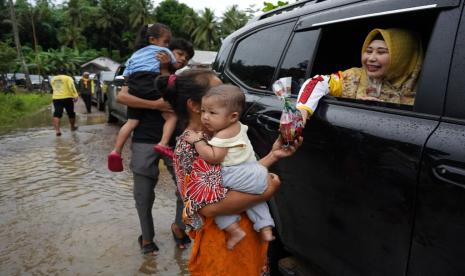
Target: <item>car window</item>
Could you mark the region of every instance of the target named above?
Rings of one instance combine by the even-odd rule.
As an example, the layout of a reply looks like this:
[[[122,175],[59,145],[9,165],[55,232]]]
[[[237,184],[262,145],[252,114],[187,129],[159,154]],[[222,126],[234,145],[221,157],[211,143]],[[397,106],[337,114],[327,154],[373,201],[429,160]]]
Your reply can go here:
[[[271,86],[271,82],[276,68],[292,29],[294,22],[283,24],[260,30],[247,37],[239,42],[235,50],[229,69],[237,78],[248,86],[252,88],[264,90],[269,90]]]
[[[303,83],[306,79],[306,75],[307,69],[310,63],[311,57],[316,44],[318,40],[319,31],[314,30],[312,31],[298,32],[294,34],[291,42],[284,59],[280,67],[278,78],[285,77],[292,77],[292,94],[297,95]]]
[[[406,29],[420,37],[423,52],[427,52],[427,45],[438,13],[437,12],[420,12],[408,14],[397,14],[390,17],[383,17],[358,20],[323,26],[310,76],[320,75],[328,75],[339,72],[344,79],[344,85],[343,94],[336,99],[340,101],[354,102],[362,104],[396,108],[407,110],[413,110],[415,98],[421,91],[416,90],[421,80],[422,58],[416,59],[409,68],[419,68],[419,72],[412,70],[407,79],[412,81],[403,80],[403,85],[397,88],[389,83],[383,81],[370,84],[369,79],[361,85],[363,76],[362,63],[362,47],[367,34],[375,28],[388,29],[395,28]],[[413,91],[406,89],[407,85],[413,87]],[[381,62],[377,60],[376,66],[381,67]],[[366,88],[365,93],[361,92],[364,84]],[[415,17],[415,24],[410,24]],[[367,96],[370,100],[362,99]],[[412,83],[417,85],[409,85]]]

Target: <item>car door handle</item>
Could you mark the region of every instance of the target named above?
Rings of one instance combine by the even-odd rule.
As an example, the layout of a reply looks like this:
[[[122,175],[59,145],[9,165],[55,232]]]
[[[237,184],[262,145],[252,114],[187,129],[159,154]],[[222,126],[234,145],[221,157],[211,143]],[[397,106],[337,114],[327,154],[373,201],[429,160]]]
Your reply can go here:
[[[441,164],[442,165],[437,165],[433,170],[434,175],[439,179],[448,183],[460,186],[465,189],[465,169],[453,166],[452,166]]]
[[[271,117],[267,115],[259,114],[257,117],[260,124],[261,124],[269,131],[277,131],[279,130],[280,122],[278,119]]]

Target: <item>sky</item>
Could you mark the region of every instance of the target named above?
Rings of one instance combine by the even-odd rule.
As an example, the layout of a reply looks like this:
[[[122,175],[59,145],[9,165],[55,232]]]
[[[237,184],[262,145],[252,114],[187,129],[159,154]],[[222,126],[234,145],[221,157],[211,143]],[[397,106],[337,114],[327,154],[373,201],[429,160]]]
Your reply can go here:
[[[239,5],[238,6],[239,10],[243,10],[247,9],[251,5],[255,5],[254,7],[255,11],[257,9],[261,10],[264,6],[263,2],[270,2],[275,4],[279,1],[275,0],[178,0],[178,2],[183,3],[192,8],[197,12],[204,10],[205,7],[207,7],[214,11],[216,16],[221,17],[225,10],[235,4]],[[53,0],[53,3],[58,4],[62,4],[66,0]],[[152,1],[153,4],[157,5],[161,0]],[[257,15],[261,13],[261,11],[256,14]],[[31,2],[36,2],[32,0]],[[287,2],[292,2],[291,0]]]
[[[251,5],[255,5],[254,9],[262,9],[264,5],[263,6],[263,2],[269,2],[276,3],[278,2],[275,0],[220,0],[178,0],[178,2],[183,3],[192,8],[197,12],[204,10],[205,7],[209,8],[214,11],[216,16],[220,17],[224,12],[228,8],[235,4],[239,5],[238,6],[239,10],[243,10],[247,9]]]

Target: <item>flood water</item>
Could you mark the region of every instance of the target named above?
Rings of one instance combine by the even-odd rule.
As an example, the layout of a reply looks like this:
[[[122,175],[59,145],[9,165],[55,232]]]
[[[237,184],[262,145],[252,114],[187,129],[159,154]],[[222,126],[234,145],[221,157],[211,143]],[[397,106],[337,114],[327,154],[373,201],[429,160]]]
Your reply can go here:
[[[123,155],[125,172],[113,173],[107,170],[106,156],[112,148],[119,125],[107,125],[104,113],[95,111],[91,114],[84,114],[82,102],[78,102],[77,108],[79,129],[75,132],[69,132],[66,114],[62,119],[62,136],[57,138],[51,125],[51,110],[47,109],[22,121],[12,129],[0,129],[0,275],[187,275],[187,262],[190,251],[176,249],[169,229],[174,217],[175,205],[175,186],[162,164],[160,179],[156,188],[156,198],[153,212],[156,230],[155,241],[161,249],[157,257],[142,256],[137,241],[140,231],[132,193],[132,176],[128,168],[128,144]]]

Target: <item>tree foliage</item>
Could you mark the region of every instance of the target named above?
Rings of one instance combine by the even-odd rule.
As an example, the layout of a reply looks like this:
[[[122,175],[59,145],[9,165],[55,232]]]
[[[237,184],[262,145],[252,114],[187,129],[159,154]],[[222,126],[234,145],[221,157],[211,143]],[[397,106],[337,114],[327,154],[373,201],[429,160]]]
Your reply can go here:
[[[156,7],[154,12],[156,20],[161,23],[168,25],[171,29],[174,36],[177,37],[182,37],[186,39],[191,39],[190,33],[184,29],[184,22],[186,18],[194,16],[195,14],[194,10],[186,5],[175,0],[164,0]]]
[[[1,42],[0,40],[0,74],[3,74],[11,72],[15,69],[16,61],[16,50],[12,47],[10,45],[11,42],[7,41],[5,42]]]
[[[195,49],[204,50],[218,50],[223,38],[246,24],[256,10],[251,7],[245,11],[239,10],[237,5],[228,8],[222,16],[217,17],[211,9],[207,8],[201,11],[196,11],[187,5],[174,0],[153,1],[147,0],[66,0],[58,4],[51,0],[15,0],[14,7],[19,34],[19,39],[23,48],[22,52],[31,73],[52,74],[59,63],[66,63],[71,71],[78,71],[80,64],[100,54],[107,55],[123,63],[133,51],[134,42],[141,25],[158,22],[168,25],[171,29],[174,37],[182,37],[193,42]],[[11,56],[14,38],[8,9],[7,0],[0,0],[0,70],[19,70],[16,56]]]
[[[269,2],[264,2],[265,7],[261,10],[264,12],[267,12],[277,8],[283,6],[287,5],[289,2],[279,1],[278,2],[275,6],[273,3]]]

